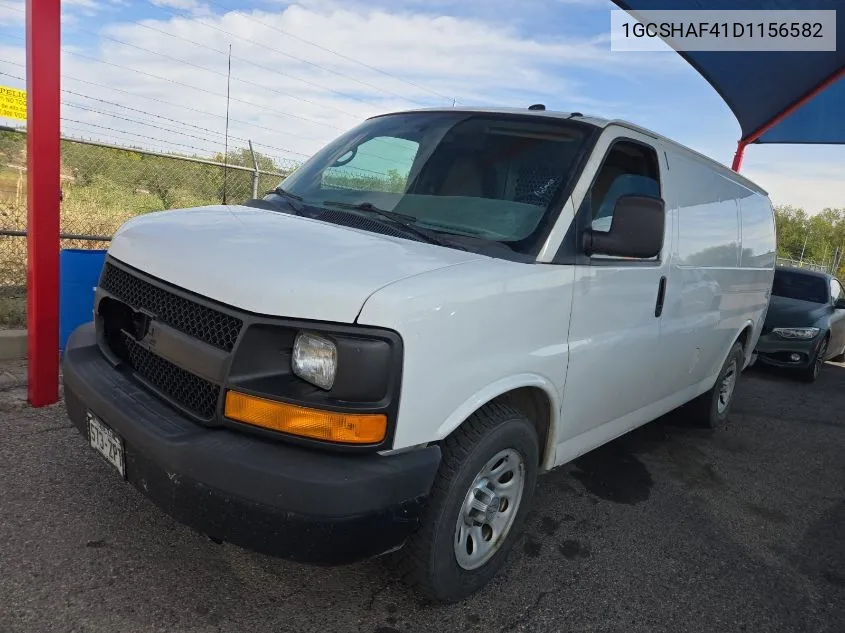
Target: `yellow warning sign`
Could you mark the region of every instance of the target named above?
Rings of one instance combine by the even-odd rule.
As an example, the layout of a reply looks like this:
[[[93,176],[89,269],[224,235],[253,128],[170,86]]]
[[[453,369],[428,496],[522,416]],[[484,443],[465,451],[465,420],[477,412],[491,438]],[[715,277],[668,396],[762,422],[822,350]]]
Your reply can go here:
[[[10,118],[25,121],[27,117],[27,108],[26,91],[4,86],[0,86],[0,117]]]

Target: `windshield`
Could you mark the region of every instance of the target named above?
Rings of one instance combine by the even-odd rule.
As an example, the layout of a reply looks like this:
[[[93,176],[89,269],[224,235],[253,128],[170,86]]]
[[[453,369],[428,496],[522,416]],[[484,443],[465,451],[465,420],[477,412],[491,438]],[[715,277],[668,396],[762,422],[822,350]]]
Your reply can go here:
[[[823,277],[782,270],[776,270],[773,283],[772,294],[776,296],[824,304],[828,302],[828,284]]]
[[[417,228],[450,235],[466,236],[503,243],[515,251],[526,252],[535,247],[536,238],[543,232],[548,214],[556,207],[593,126],[581,123],[527,115],[501,115],[449,111],[394,114],[373,118],[332,142],[282,182],[281,189],[302,199],[302,204],[327,208],[388,211]]]

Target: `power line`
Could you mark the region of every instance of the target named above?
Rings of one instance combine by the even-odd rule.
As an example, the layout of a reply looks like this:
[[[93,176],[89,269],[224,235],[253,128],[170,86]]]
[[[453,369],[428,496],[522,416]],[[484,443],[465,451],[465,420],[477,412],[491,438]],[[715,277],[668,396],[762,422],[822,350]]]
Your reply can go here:
[[[280,50],[280,49],[262,45],[263,49],[298,61],[330,73],[350,80],[374,90],[396,97],[404,101],[418,105],[428,105],[387,89],[354,77],[342,72],[334,70],[325,66]],[[238,39],[254,45],[254,41],[213,25],[204,22],[185,12],[179,12],[167,7],[158,7],[158,5],[153,5],[163,10],[172,16],[182,18],[193,23],[197,24],[224,34],[228,37]],[[148,1],[152,4],[152,0]]]
[[[221,76],[226,77],[226,73],[221,72],[192,62],[187,60],[175,57],[112,37],[100,34],[84,29],[79,29],[91,34],[110,41],[148,53],[162,57],[166,59]],[[236,77],[233,77],[234,80],[245,84],[283,96],[301,101],[319,107],[325,108],[355,118],[360,118],[355,114],[332,106],[320,104],[305,98],[272,88],[264,84],[254,82]],[[305,118],[304,120],[313,121],[313,120]]]
[[[83,130],[70,126],[64,125],[61,140],[62,142],[83,144],[112,150],[116,150],[175,160],[188,160],[193,163],[221,168],[224,164],[217,161],[186,155],[182,153],[169,153],[164,150],[154,150],[133,145],[123,145],[118,143],[95,140],[91,138],[89,130]],[[276,176],[281,175],[270,170],[258,168],[259,174]],[[234,165],[228,167],[244,171],[254,171],[245,166]],[[26,128],[5,128],[9,131],[14,131],[26,134]],[[75,131],[79,136],[66,135],[65,130]],[[279,163],[274,161],[274,168],[279,169]],[[282,163],[292,162],[285,158]]]
[[[114,133],[142,138],[146,140],[178,146],[209,154],[214,154],[215,150],[210,150],[206,148],[202,148],[173,141],[156,138],[110,127],[63,117],[61,117],[60,121],[91,127],[108,131]]]
[[[221,4],[211,1],[211,3],[231,13],[238,14],[255,23],[288,36],[304,43],[352,62],[358,65],[439,97],[456,103],[454,96],[445,95],[427,87],[370,65],[348,56],[300,37],[278,27],[272,26],[254,18],[239,10],[232,9]],[[288,57],[379,91],[418,105],[428,105],[392,91],[329,68],[319,64],[274,48],[263,46],[266,50]],[[180,17],[246,42],[253,43],[253,41],[202,21],[186,13],[179,13],[168,7],[155,4],[152,0],[147,0],[156,7],[175,17]],[[261,65],[246,59],[235,57],[241,61],[325,90],[378,107],[374,102],[355,97]],[[141,23],[135,25],[167,35],[212,50],[219,50],[155,28]],[[156,52],[86,29],[79,29],[94,35],[156,54]],[[25,14],[23,9],[4,3],[8,8]],[[339,111],[352,116],[357,116],[347,112]],[[176,60],[188,63],[183,60]]]
[[[210,90],[165,77],[130,67],[114,63],[71,50],[63,48],[63,52],[80,58],[87,59],[96,63],[112,66],[121,70],[126,70],[149,77],[215,96],[225,98],[225,94],[221,94]],[[236,101],[254,108],[265,110],[272,113],[277,116],[286,116],[325,127],[340,131],[345,131],[345,129],[312,119],[293,114],[266,106],[250,102],[243,99],[232,97],[231,101]],[[8,34],[7,35],[23,40],[24,36],[19,36]]]
[[[134,98],[140,98],[169,106],[183,109],[192,112],[221,119],[225,119],[223,115],[191,107],[180,103],[176,103],[142,94],[136,93],[119,88],[64,74],[61,79],[73,80],[80,83],[109,90],[130,96]],[[304,136],[290,132],[286,132],[238,119],[230,118],[230,121],[239,123],[281,136],[293,137],[316,142],[325,142],[321,139]],[[0,60],[0,63],[6,63],[20,67],[25,68],[24,64],[8,60]],[[0,72],[0,74],[24,81],[22,77],[17,77],[8,73]],[[127,108],[129,107],[105,100],[105,102]],[[87,98],[102,101],[94,97],[86,97]],[[73,94],[80,94],[66,91]]]
[[[225,95],[203,88],[175,80],[150,73],[126,66],[103,60],[74,51],[63,49],[66,53],[102,64],[107,65],[123,70],[127,70],[152,78],[195,90],[225,99]],[[329,124],[279,110],[247,101],[243,99],[232,97],[231,101],[236,101],[254,108],[265,110],[272,113],[277,116],[285,116],[341,131],[344,129]]]
[[[225,119],[224,115],[195,108],[179,103],[172,102],[142,94],[135,93],[111,86],[67,75],[62,75],[62,79],[67,79],[88,85],[110,90],[136,98],[142,98],[157,103],[220,119]],[[238,119],[230,118],[230,122],[236,122],[280,136],[299,138],[305,140],[317,142],[326,142],[321,139],[304,136],[290,132],[286,132]],[[21,67],[25,65],[7,60],[0,61]],[[107,101],[106,102],[126,108],[130,107]],[[85,98],[101,101],[100,99],[85,96]],[[0,72],[1,75],[12,76],[7,73]]]
[[[127,117],[111,112],[107,112],[93,108],[86,107],[81,105],[66,101],[61,101],[63,105],[82,111],[111,117],[139,125],[142,125],[170,133],[179,135],[214,144],[219,142],[218,140],[192,134],[160,126],[144,121]]]
[[[249,59],[242,57],[233,55],[232,58],[238,61],[275,74],[336,94],[345,98],[350,99],[376,107],[381,107],[378,103],[357,96],[342,92],[284,72],[274,68],[257,63]],[[133,26],[143,28],[196,46],[222,54],[226,54],[226,52],[216,48],[166,31],[147,24],[137,23]]]
[[[124,109],[146,116],[152,117],[172,123],[223,137],[223,132],[217,131],[167,117],[162,115],[125,105],[120,103],[86,95],[75,91],[63,88],[62,92],[73,96]],[[95,86],[118,91],[134,97],[144,98],[167,105],[184,108],[191,111],[224,119],[223,115],[219,115],[150,97],[139,95],[100,84],[83,80],[73,77],[63,76],[63,78],[90,84]],[[229,120],[284,136],[298,136],[255,125],[250,122],[233,119]],[[303,154],[289,149],[262,143],[263,148],[284,153]],[[0,75],[23,81],[22,77],[0,71]],[[230,135],[230,138],[246,143],[249,139]],[[302,137],[306,140],[319,141],[317,139]],[[7,60],[0,60],[0,62],[16,64]],[[213,143],[218,141],[205,138]],[[142,121],[136,121],[140,123],[147,123]]]
[[[351,57],[315,43],[287,31],[278,27],[272,26],[254,18],[239,10],[232,9],[213,0],[206,0],[211,4],[230,12],[239,14],[251,21],[268,28],[284,34],[296,40],[330,53],[359,65],[373,71],[392,78],[421,90],[425,91],[442,98],[451,101],[454,97],[447,96],[427,87],[420,85]]]

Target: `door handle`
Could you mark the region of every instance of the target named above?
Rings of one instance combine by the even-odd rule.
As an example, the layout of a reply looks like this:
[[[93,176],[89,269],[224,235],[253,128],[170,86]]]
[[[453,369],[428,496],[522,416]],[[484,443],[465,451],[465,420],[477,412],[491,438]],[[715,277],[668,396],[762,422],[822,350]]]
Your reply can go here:
[[[657,298],[655,309],[655,317],[660,317],[662,313],[665,298],[666,280],[666,276],[661,276],[659,283],[658,293]]]

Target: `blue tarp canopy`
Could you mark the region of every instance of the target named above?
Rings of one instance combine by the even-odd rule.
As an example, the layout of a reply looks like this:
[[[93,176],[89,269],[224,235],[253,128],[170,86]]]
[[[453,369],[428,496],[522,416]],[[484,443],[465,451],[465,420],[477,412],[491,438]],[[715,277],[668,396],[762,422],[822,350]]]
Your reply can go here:
[[[740,149],[749,143],[845,144],[845,13],[837,11],[836,36],[837,52],[737,52],[679,51],[680,55],[712,85],[735,115],[741,127]],[[636,18],[636,11],[659,10],[750,10],[845,9],[845,0],[611,0]]]

